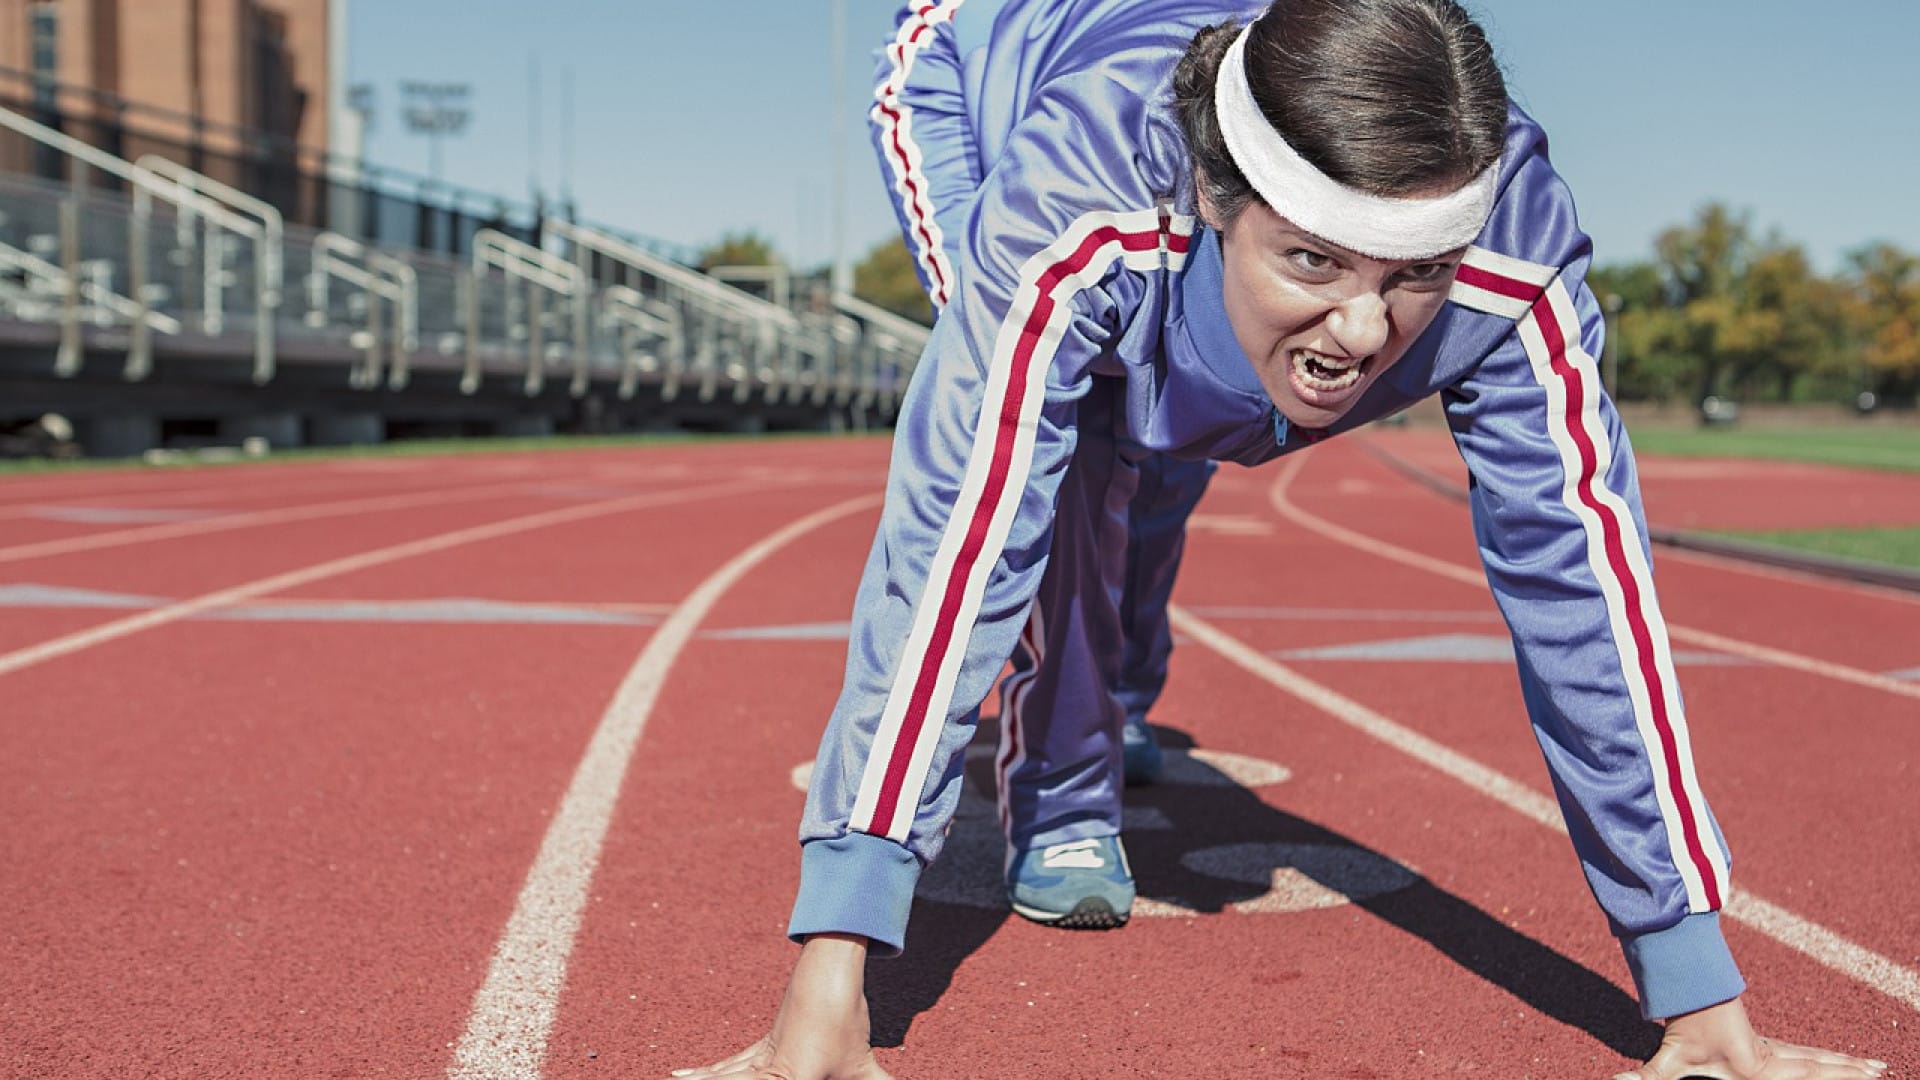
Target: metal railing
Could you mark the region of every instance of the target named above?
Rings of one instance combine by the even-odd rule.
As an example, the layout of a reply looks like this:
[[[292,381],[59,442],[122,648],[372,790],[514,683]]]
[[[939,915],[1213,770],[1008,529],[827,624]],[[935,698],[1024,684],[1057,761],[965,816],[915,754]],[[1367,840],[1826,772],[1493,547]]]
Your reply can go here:
[[[132,167],[138,172],[165,177],[189,195],[219,204],[242,224],[229,226],[256,239],[257,248],[255,264],[255,335],[256,359],[254,382],[261,384],[271,380],[275,369],[274,313],[281,303],[285,225],[281,213],[270,204],[156,154],[146,154],[135,160]],[[207,232],[209,273],[225,274],[213,252],[219,250],[220,233],[211,229]],[[139,232],[143,223],[143,199],[136,192],[134,229]],[[141,269],[141,260],[129,255],[130,268]],[[144,184],[137,191],[149,190]]]
[[[127,181],[134,194],[133,211],[129,219],[127,241],[129,296],[143,314],[133,319],[125,375],[130,380],[144,379],[151,369],[151,321],[145,318],[148,228],[153,198],[170,203],[189,224],[196,213],[208,221],[208,240],[203,259],[203,324],[211,335],[223,330],[221,291],[225,284],[223,228],[261,244],[265,237],[265,227],[228,210],[225,206],[135,163],[128,162],[11,111],[0,108],[0,125],[88,166]],[[277,300],[278,281],[266,277],[265,254],[256,250],[256,319],[265,325],[257,331],[254,380],[261,384],[271,379],[273,371],[272,319],[263,317]],[[77,196],[69,196],[62,206],[62,269],[73,279],[80,256]],[[68,377],[78,373],[83,355],[78,349],[62,353],[55,373]]]
[[[493,228],[473,232],[468,256],[456,261],[418,250],[388,251],[347,234],[289,225],[272,203],[151,153],[130,162],[2,108],[0,126],[65,156],[61,181],[0,176],[0,318],[60,322],[55,374],[75,376],[89,349],[126,350],[126,379],[147,379],[154,370],[153,333],[186,336],[169,356],[184,353],[203,372],[205,358],[252,359],[251,380],[260,385],[276,379],[283,345],[308,374],[339,371],[351,389],[400,391],[421,372],[443,374],[467,396],[478,393],[489,373],[516,379],[519,394],[540,396],[556,363],[570,362],[569,397],[584,398],[599,381],[627,401],[654,385],[662,402],[751,402],[891,412],[928,336],[923,327],[848,296],[798,311],[709,276],[608,231],[549,217],[541,224],[547,248]],[[726,273],[785,300],[791,282],[784,268],[729,268]],[[126,340],[85,329],[127,325]],[[306,294],[288,312],[288,283]],[[92,185],[88,169],[120,181]]]
[[[587,277],[572,262],[494,230],[483,230],[475,235],[472,259],[472,283],[468,296],[467,365],[460,388],[469,395],[478,389],[480,377],[479,338],[479,301],[489,268],[498,269],[507,277],[509,310],[513,309],[515,282],[522,283],[528,297],[524,326],[527,339],[527,366],[523,386],[529,396],[538,394],[544,386],[546,362],[544,295],[551,293],[572,305],[573,327],[574,380],[571,389],[576,397],[584,394],[587,383]],[[517,326],[509,314],[508,335],[514,337]]]
[[[382,382],[383,356],[388,358],[385,375],[389,389],[404,389],[410,378],[410,359],[419,342],[418,277],[413,267],[400,259],[369,249],[355,239],[325,231],[314,238],[307,284],[309,306],[307,321],[309,326],[322,327],[329,323],[332,304],[330,282],[336,278],[361,289],[366,319],[363,363],[350,375],[350,385],[358,388],[375,388]],[[381,299],[392,305],[392,330],[382,342]]]

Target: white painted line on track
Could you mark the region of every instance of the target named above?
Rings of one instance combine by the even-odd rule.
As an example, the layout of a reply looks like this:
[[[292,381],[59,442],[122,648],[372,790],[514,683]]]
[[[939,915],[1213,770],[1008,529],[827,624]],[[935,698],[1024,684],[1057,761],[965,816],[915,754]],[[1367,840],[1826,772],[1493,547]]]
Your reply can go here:
[[[296,476],[280,474],[267,478],[282,480],[280,484],[260,483],[244,485],[232,482],[216,485],[168,489],[136,488],[120,493],[97,494],[85,492],[51,493],[45,497],[0,505],[0,520],[42,515],[44,511],[65,508],[108,507],[141,507],[156,503],[192,502],[203,498],[225,501],[247,501],[282,495],[288,490],[288,484],[315,476],[311,474]]]
[[[529,490],[525,480],[450,491],[442,490],[360,498],[263,511],[245,512],[198,520],[127,529],[0,548],[0,563],[51,557],[132,544],[193,536],[237,529],[388,510],[417,508]]]
[[[339,575],[460,546],[528,531],[652,506],[720,497],[750,491],[767,490],[772,484],[753,482],[642,494],[611,501],[546,511],[427,537],[321,563],[190,598],[1,655],[0,676],[47,661],[208,611]]]
[[[1268,490],[1271,504],[1285,518],[1359,552],[1391,561],[1485,590],[1488,586],[1483,572],[1419,553],[1328,521],[1301,508],[1289,498],[1289,488],[1306,461],[1298,456],[1284,466]],[[1909,698],[1920,699],[1920,687],[1857,668],[1670,622],[1666,623],[1670,638],[1761,662]]]
[[[447,1075],[454,1080],[538,1077],[585,901],[629,762],[656,699],[679,654],[714,604],[739,578],[783,546],[818,527],[880,504],[880,496],[865,496],[832,506],[793,522],[741,552],[694,589],[655,632],[617,690],[592,739],[549,828],[497,948]]]
[[[1564,835],[1567,831],[1556,802],[1528,786],[1447,747],[1293,671],[1179,607],[1170,610],[1172,627],[1248,672],[1355,729],[1459,781],[1525,817]],[[1735,891],[1722,914],[1920,1012],[1920,974],[1786,910],[1743,891]]]

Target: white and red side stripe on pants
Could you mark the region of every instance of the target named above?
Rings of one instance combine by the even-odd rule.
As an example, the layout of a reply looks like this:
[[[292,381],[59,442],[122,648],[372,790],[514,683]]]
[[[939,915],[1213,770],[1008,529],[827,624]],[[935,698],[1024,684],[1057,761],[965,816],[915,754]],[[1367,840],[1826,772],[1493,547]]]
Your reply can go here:
[[[917,54],[932,40],[936,26],[951,19],[965,0],[940,0],[923,6],[901,22],[894,41],[885,48],[892,65],[887,76],[875,90],[876,103],[869,116],[880,129],[885,159],[894,176],[893,188],[905,211],[916,250],[914,254],[925,275],[935,307],[944,307],[950,298],[954,273],[946,252],[944,236],[936,220],[929,180],[924,170],[923,155],[912,134],[912,110],[899,99]]]
[[[914,620],[864,770],[850,820],[851,829],[906,842],[966,653],[989,575],[1001,555],[1031,469],[1048,371],[1072,320],[1074,295],[1102,280],[1115,261],[1145,272],[1184,264],[1195,222],[1151,208],[1126,213],[1092,212],[1076,220],[1056,242],[1027,260],[998,335],[962,484],[915,608]]]
[[[1558,269],[1472,248],[1464,258],[1450,298],[1460,305],[1514,319],[1534,374],[1548,396],[1547,428],[1563,464],[1562,501],[1580,522],[1587,537],[1587,562],[1601,587],[1640,737],[1645,747],[1669,847],[1695,913],[1718,910],[1726,896],[1727,858],[1708,818],[1696,776],[1685,716],[1679,698],[1667,633],[1653,593],[1650,568],[1625,501],[1604,482],[1615,452],[1599,413],[1600,389],[1597,367],[1582,345],[1578,313]]]

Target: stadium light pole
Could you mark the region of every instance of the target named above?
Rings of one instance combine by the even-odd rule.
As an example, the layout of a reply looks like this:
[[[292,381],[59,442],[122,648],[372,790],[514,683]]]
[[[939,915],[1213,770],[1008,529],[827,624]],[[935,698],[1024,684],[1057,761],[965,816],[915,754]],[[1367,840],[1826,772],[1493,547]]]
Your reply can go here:
[[[409,131],[428,136],[430,151],[430,176],[436,187],[442,184],[441,142],[444,137],[463,133],[471,117],[471,110],[468,106],[472,87],[465,83],[433,83],[408,80],[401,83],[401,90],[404,102],[403,116]]]
[[[850,291],[844,239],[846,199],[846,138],[847,120],[844,102],[844,70],[846,66],[845,32],[846,26],[845,0],[834,0],[832,26],[832,76],[830,100],[833,117],[832,136],[832,219],[830,291],[835,295]]]

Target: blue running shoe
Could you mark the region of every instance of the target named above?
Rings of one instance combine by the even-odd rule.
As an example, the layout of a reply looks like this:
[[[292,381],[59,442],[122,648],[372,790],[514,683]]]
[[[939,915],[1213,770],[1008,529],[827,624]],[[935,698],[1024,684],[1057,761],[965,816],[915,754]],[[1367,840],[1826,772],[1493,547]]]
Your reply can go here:
[[[1097,837],[1016,852],[1006,876],[1013,911],[1037,923],[1071,929],[1111,929],[1126,925],[1137,890],[1119,837]]]
[[[1154,732],[1145,719],[1129,716],[1123,726],[1123,775],[1126,786],[1143,786],[1153,784],[1159,780],[1164,770],[1163,754],[1158,746]]]

